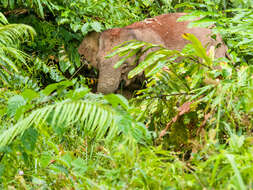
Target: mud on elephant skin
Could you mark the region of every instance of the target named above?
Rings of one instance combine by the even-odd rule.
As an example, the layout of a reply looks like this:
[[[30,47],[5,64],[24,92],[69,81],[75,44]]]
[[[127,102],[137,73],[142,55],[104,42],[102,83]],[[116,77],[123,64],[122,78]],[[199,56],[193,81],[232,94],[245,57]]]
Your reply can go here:
[[[85,37],[78,50],[79,54],[84,56],[89,63],[99,70],[99,75],[97,91],[104,93],[111,93],[116,91],[121,81],[125,80],[127,85],[131,84],[132,80],[127,78],[128,73],[134,66],[130,64],[134,61],[135,57],[130,58],[120,67],[116,70],[113,66],[120,58],[116,56],[106,60],[105,56],[111,52],[112,48],[128,40],[137,40],[162,45],[169,49],[180,50],[189,42],[181,37],[185,33],[190,33],[195,35],[200,40],[203,45],[208,47],[213,46],[217,46],[215,57],[224,57],[226,53],[227,49],[219,35],[217,35],[215,40],[211,37],[212,33],[211,29],[203,28],[187,28],[189,21],[181,22],[177,22],[177,19],[181,16],[185,15],[185,13],[172,13],[170,14],[166,14],[132,24],[123,28],[118,28],[110,29],[100,33],[92,32]]]

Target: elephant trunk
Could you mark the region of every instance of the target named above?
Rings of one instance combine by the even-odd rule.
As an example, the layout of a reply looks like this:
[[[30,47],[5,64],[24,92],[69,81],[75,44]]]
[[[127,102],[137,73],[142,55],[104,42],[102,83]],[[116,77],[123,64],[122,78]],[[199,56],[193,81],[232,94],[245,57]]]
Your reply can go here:
[[[111,58],[113,59],[104,60],[99,66],[99,75],[97,91],[105,94],[112,93],[116,91],[117,90],[121,80],[121,72],[122,68],[121,67],[116,69],[113,68],[115,61],[116,58]]]

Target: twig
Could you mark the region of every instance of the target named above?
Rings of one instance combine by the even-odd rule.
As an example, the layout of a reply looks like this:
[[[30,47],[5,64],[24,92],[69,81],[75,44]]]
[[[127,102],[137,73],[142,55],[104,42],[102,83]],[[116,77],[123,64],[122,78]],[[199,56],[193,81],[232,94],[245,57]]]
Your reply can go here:
[[[2,65],[0,65],[1,66],[3,70],[5,70],[8,74],[12,75],[14,74],[10,72],[10,70],[9,72],[7,68]]]
[[[166,126],[165,129],[162,130],[159,136],[159,139],[163,139],[162,138],[166,133],[171,125],[177,121],[178,119],[179,118],[186,113],[188,113],[190,111],[190,107],[193,102],[186,102],[181,106],[179,108],[179,113],[174,117],[172,119]]]
[[[161,98],[171,96],[176,96],[187,95],[185,96],[191,95],[195,95],[195,93],[176,93],[172,94],[167,94],[161,95],[150,97],[147,99],[156,98]]]
[[[198,62],[199,64],[203,66],[209,68],[207,69],[214,70],[209,66],[204,64],[199,61]],[[198,61],[190,57],[188,58],[191,59],[193,61]]]
[[[70,80],[81,70],[84,66],[85,65],[87,64],[82,64],[75,72],[70,78],[69,80]]]
[[[175,96],[188,95],[195,95],[195,93],[175,93],[175,94],[161,95],[163,97],[171,96]]]
[[[7,16],[7,15],[12,14],[17,14],[15,15],[24,14],[28,12],[28,9],[19,9],[21,8],[13,10],[12,10],[4,12],[3,14]]]

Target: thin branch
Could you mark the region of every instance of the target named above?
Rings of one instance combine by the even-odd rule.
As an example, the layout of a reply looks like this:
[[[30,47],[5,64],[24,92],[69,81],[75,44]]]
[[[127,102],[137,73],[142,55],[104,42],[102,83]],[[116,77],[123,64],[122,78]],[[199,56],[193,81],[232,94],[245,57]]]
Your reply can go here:
[[[86,62],[80,66],[70,78],[69,80],[73,79],[74,76],[86,65]]]
[[[3,70],[5,70],[8,74],[12,75],[14,74],[10,72],[7,68],[2,65],[0,65],[1,66]]]
[[[4,12],[3,14],[6,16],[10,15],[8,14],[13,14],[17,15],[24,14],[28,12],[28,9],[24,9],[20,8],[18,9],[12,10]]]
[[[150,97],[147,99],[156,98],[161,98],[171,96],[181,96],[185,95],[186,96],[191,95],[195,95],[195,93],[176,93],[172,94],[165,94],[156,96]]]
[[[176,96],[187,95],[195,95],[195,93],[176,93],[174,94],[162,95],[162,97],[172,96]]]

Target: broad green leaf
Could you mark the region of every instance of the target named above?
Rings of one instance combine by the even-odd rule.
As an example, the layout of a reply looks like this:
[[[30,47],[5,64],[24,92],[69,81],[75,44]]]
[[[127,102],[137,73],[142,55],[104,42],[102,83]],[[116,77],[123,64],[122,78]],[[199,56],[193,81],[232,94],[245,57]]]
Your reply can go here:
[[[31,89],[25,89],[22,93],[23,98],[27,100],[28,101],[30,101],[40,96],[39,95],[39,94],[33,90]]]
[[[110,103],[111,103],[113,107],[115,107],[119,105],[120,105],[126,110],[130,109],[129,108],[129,104],[126,98],[123,96],[119,94],[108,94],[110,95],[105,95],[105,99]]]
[[[21,96],[20,95],[16,95],[16,96],[11,97],[8,101],[7,113],[9,117],[13,117],[16,113],[17,111],[20,107],[25,105],[26,103],[25,99]]]
[[[183,37],[188,40],[192,42],[192,45],[195,50],[196,54],[201,58],[205,60],[206,64],[209,66],[211,66],[211,62],[212,63],[210,58],[207,55],[206,50],[202,45],[200,41],[192,34],[186,33],[188,34],[184,34]]]
[[[42,153],[39,159],[39,162],[42,168],[47,168],[52,160],[53,160],[54,157],[50,154],[52,153],[46,152],[42,152]]]
[[[80,31],[81,25],[78,23],[71,23],[70,25],[72,30],[75,32],[77,32],[79,29]]]
[[[72,99],[73,100],[78,100],[82,98],[88,93],[90,92],[90,89],[86,87],[82,87],[84,88],[79,88],[75,90],[69,92],[67,96],[68,97]]]
[[[101,32],[103,28],[103,27],[100,22],[96,21],[94,21],[90,23],[90,25],[94,31],[95,30],[97,32]]]
[[[188,26],[189,28],[198,27],[206,28],[216,23],[216,20],[208,18],[204,18],[200,19],[196,21],[194,21],[188,24]]]
[[[83,26],[81,27],[81,31],[83,35],[85,35],[89,32],[90,26],[90,24],[88,23],[87,23],[83,24]]]
[[[61,56],[59,61],[60,69],[62,72],[66,72],[67,70],[71,65],[70,61],[68,59],[64,59],[67,57]]]
[[[53,91],[57,91],[59,93],[63,90],[73,85],[74,84],[70,81],[62,81],[62,82],[51,84],[46,87],[42,92],[44,95],[49,96]]]

